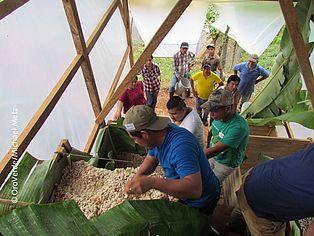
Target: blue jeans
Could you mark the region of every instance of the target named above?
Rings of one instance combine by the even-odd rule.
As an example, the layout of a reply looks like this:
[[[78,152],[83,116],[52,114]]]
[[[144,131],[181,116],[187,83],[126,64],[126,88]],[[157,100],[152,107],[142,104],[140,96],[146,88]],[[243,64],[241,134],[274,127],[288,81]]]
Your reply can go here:
[[[174,74],[170,83],[169,92],[174,92],[175,90],[175,86],[178,80],[175,74]]]
[[[146,105],[151,107],[154,110],[156,106],[158,94],[158,91],[154,91],[156,92],[146,92],[146,96],[147,100]]]
[[[208,101],[203,99],[202,99],[198,97],[196,99],[196,109],[200,117],[203,122],[207,121],[209,113],[209,110],[208,109],[204,109],[204,113],[202,115],[202,110],[201,105],[205,103],[206,102]]]

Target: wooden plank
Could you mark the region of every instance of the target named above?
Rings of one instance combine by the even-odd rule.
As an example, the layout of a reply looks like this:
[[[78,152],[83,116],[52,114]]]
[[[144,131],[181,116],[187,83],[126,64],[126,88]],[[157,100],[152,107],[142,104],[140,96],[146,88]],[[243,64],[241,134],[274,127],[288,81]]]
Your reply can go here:
[[[96,123],[101,123],[110,111],[115,104],[119,97],[125,90],[129,84],[132,79],[137,75],[141,68],[161,42],[185,10],[188,7],[192,0],[179,0],[171,11],[146,47],[143,52],[117,89],[113,96],[111,100],[107,102],[100,113],[96,119]]]
[[[101,19],[91,34],[86,43],[87,47],[87,51],[86,49],[87,54],[89,54],[96,43],[105,27],[109,21],[111,17],[117,8],[120,2],[118,1],[120,0],[114,0],[109,7],[102,17]]]
[[[312,110],[314,107],[314,81],[313,72],[310,64],[309,57],[309,52],[305,45],[304,40],[298,26],[297,18],[296,14],[292,0],[279,0],[280,5],[283,13],[287,28],[291,38],[295,51],[300,69],[302,74],[308,91],[312,106]]]
[[[250,131],[250,135],[268,136],[271,136],[275,137],[277,136],[276,127],[260,126],[250,125],[249,127]]]
[[[100,100],[95,81],[89,57],[87,52],[86,47],[85,41],[81,25],[79,18],[75,0],[62,0],[63,4],[67,18],[71,31],[72,37],[76,48],[77,54],[83,54],[84,60],[81,66],[85,82],[88,92],[89,96],[95,116],[99,114],[101,110],[101,105]]]
[[[16,144],[13,144],[0,163],[0,185],[1,185],[11,170],[13,161],[17,162],[20,157],[26,149],[29,144],[38,131],[44,123],[59,100],[67,87],[71,81],[83,61],[82,55],[77,55],[54,87],[49,94],[27,125],[21,133],[16,141]]]
[[[259,162],[257,158],[260,153],[276,158],[288,155],[297,151],[305,148],[312,142],[310,139],[306,140],[296,139],[283,138],[279,137],[272,137],[253,135],[249,135],[249,143],[246,150],[246,154],[247,158],[241,166],[242,173],[245,173],[249,169],[254,166],[256,166]]]
[[[126,31],[127,43],[130,48],[129,58],[130,62],[130,64],[131,68],[134,64],[133,49],[132,44],[131,27],[132,27],[130,21],[129,9],[128,4],[128,0],[122,0],[123,4],[123,8],[124,14],[123,20],[125,21],[125,27]]]
[[[117,71],[117,72],[114,79],[112,83],[108,94],[104,103],[105,104],[110,100],[116,88],[118,82],[120,78],[124,68],[130,51],[130,47],[127,47]],[[90,135],[86,144],[85,147],[84,151],[90,153],[91,150],[96,138],[97,133],[100,128],[100,126],[99,124],[95,124]]]
[[[22,6],[30,0],[2,0],[4,1],[0,1],[0,20],[2,19],[17,9]]]

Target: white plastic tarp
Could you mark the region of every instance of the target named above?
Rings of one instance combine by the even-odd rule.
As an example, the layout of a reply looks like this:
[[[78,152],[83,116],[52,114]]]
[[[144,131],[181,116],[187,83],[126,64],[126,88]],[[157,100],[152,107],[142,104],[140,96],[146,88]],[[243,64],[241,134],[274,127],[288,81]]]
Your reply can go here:
[[[1,76],[0,97],[0,158],[1,160],[16,138],[16,134],[20,134],[75,56],[76,52],[63,7],[62,1],[38,0],[32,0],[27,3],[0,21],[0,72]],[[83,150],[94,123],[94,116],[84,80],[81,71],[79,70],[45,123],[30,144],[27,150],[40,159],[50,159],[62,138],[67,138],[74,147]],[[125,32],[119,11],[117,9],[107,25],[99,40],[90,54],[90,58],[101,100],[103,102],[112,82],[127,46]],[[92,0],[81,0],[76,1],[82,24],[83,32],[86,40],[112,1]],[[129,68],[129,63],[124,71],[124,76]]]
[[[192,2],[172,28],[155,51],[153,56],[160,57],[172,57],[175,53],[179,51],[180,44],[184,41],[189,43],[190,47],[189,50],[196,53],[196,47],[202,31],[208,6],[208,1],[192,1]],[[167,4],[161,4],[161,2],[167,2],[166,0],[160,1],[156,7],[153,2],[144,2],[143,4],[139,5],[130,0],[130,10],[133,17],[134,23],[142,39],[146,46],[168,15],[173,7],[175,2]]]
[[[219,16],[213,25],[222,32],[226,32],[227,25],[230,27],[228,35],[232,38],[246,51],[250,54],[256,54],[261,55],[269,45],[277,34],[284,23],[283,16],[280,7],[279,2],[271,1],[261,1],[257,2],[252,1],[250,2],[216,3],[213,5],[219,13]]]

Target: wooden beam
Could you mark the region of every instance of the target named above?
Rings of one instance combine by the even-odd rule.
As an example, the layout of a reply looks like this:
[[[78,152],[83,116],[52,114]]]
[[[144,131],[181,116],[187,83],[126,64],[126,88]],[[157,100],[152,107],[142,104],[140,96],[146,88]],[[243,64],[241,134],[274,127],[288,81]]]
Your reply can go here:
[[[80,22],[76,5],[75,0],[62,0],[63,4],[67,18],[71,31],[72,37],[76,48],[77,54],[83,54],[84,60],[81,66],[85,82],[88,92],[89,96],[95,116],[95,117],[100,113],[101,109],[101,105],[92,69],[89,57],[87,51],[84,37],[82,29]]]
[[[124,91],[127,87],[132,79],[137,75],[141,68],[158,46],[173,26],[192,1],[193,0],[179,0],[171,11],[146,47],[143,52],[117,89],[113,96],[111,100],[107,102],[100,113],[96,119],[96,123],[101,123],[110,111],[115,104],[119,97]]]
[[[13,167],[12,164],[17,161],[26,149],[29,144],[38,131],[44,123],[57,103],[69,84],[82,63],[83,59],[82,55],[77,55],[54,87],[49,94],[27,125],[21,133],[16,141],[9,150],[1,161],[0,164],[0,187]]]
[[[124,68],[130,51],[130,47],[127,47],[117,71],[117,72],[113,81],[111,85],[111,87],[104,103],[105,104],[110,100],[115,90],[122,73]],[[86,144],[85,147],[84,151],[90,153],[91,150],[96,138],[97,133],[100,128],[100,125],[96,123],[94,126]]]
[[[134,64],[133,49],[132,45],[132,41],[131,28],[132,26],[130,22],[130,17],[129,13],[128,0],[122,0],[123,4],[122,10],[119,6],[119,9],[120,11],[123,10],[123,12],[121,12],[121,15],[123,15],[122,19],[124,20],[125,29],[126,31],[127,43],[130,48],[129,58],[130,62],[130,64],[131,68]]]
[[[102,17],[101,19],[91,34],[86,43],[87,45],[87,54],[89,54],[96,43],[105,27],[111,18],[111,17],[117,8],[120,2],[118,1],[120,0],[114,0],[109,7]]]
[[[30,0],[2,0],[4,1],[0,1],[0,20],[2,19],[17,9],[22,6]]]
[[[308,91],[312,106],[312,110],[314,107],[314,81],[313,72],[310,64],[309,57],[309,53],[299,29],[296,14],[292,0],[279,0],[281,8],[286,24],[288,30],[294,47],[300,69],[302,74]]]
[[[290,138],[294,139],[295,137],[292,129],[289,123],[288,122],[284,122],[284,126],[287,134],[289,138]]]

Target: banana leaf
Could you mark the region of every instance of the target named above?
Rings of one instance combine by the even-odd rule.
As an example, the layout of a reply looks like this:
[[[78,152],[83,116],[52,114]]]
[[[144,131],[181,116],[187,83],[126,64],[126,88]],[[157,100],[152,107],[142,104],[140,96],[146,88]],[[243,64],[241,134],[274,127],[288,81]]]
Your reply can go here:
[[[290,112],[286,114],[275,117],[273,117],[262,119],[254,118],[256,119],[248,119],[248,124],[251,125],[261,126],[270,125],[274,126],[276,125],[280,125],[284,124],[281,122],[295,122],[301,124],[305,127],[310,129],[314,129],[314,112],[312,111],[302,111],[300,112]]]
[[[90,223],[78,207],[74,200],[59,203],[47,204],[39,204],[41,205],[34,204],[16,209],[7,214],[0,217],[0,233],[3,235],[14,236],[37,235],[35,236],[44,235],[65,235],[69,236],[84,235],[101,235],[101,234],[94,225]]]
[[[300,112],[301,111],[309,111],[310,107],[303,98],[301,91],[302,84],[300,74],[300,70],[293,45],[287,29],[285,29],[281,41],[280,52],[277,56],[269,77],[268,82],[256,98],[245,111],[241,113],[244,117],[255,118],[263,118],[265,121],[258,120],[260,124],[268,124],[276,120],[276,123],[281,118],[287,118],[289,115],[289,119],[295,121],[305,126],[310,126],[306,123],[300,123],[308,119],[301,120],[298,113],[291,112],[297,105]],[[296,12],[301,33],[302,34],[306,44],[310,48],[308,57],[313,49],[313,43],[309,44],[308,43],[310,31],[309,22],[314,9],[314,2],[310,0],[305,0],[303,1],[299,1],[296,6]],[[281,116],[283,113],[290,114],[286,116]]]
[[[15,168],[15,173],[14,171],[4,185],[0,192],[0,198],[7,199],[12,199],[24,202],[35,203],[44,203],[48,202],[50,198],[55,185],[60,182],[63,168],[73,161],[90,159],[90,155],[86,154],[75,149],[73,149],[70,155],[56,160],[42,161],[36,159],[30,154],[26,152],[19,164]],[[0,216],[17,207],[17,205],[0,204]],[[72,154],[80,154],[79,156]],[[14,187],[15,184],[15,191],[13,191]]]
[[[171,236],[176,235],[184,236],[203,235],[203,236],[210,235],[215,235],[212,230],[208,222],[208,217],[197,210],[188,207],[180,203],[166,201],[168,200],[150,200],[126,201],[122,204],[116,207],[111,209],[100,216],[91,220],[99,231],[111,236],[126,235],[134,235],[138,236],[155,235]]]
[[[96,138],[94,149],[94,156],[97,158],[108,157],[108,153],[112,153],[112,159],[116,159],[117,155],[123,152],[136,153],[136,154],[145,155],[146,151],[144,147],[136,144],[130,137],[126,131],[123,126],[112,124],[99,130],[98,134]],[[99,167],[104,167],[108,161],[105,161],[97,159],[93,159],[89,162],[94,166]]]

